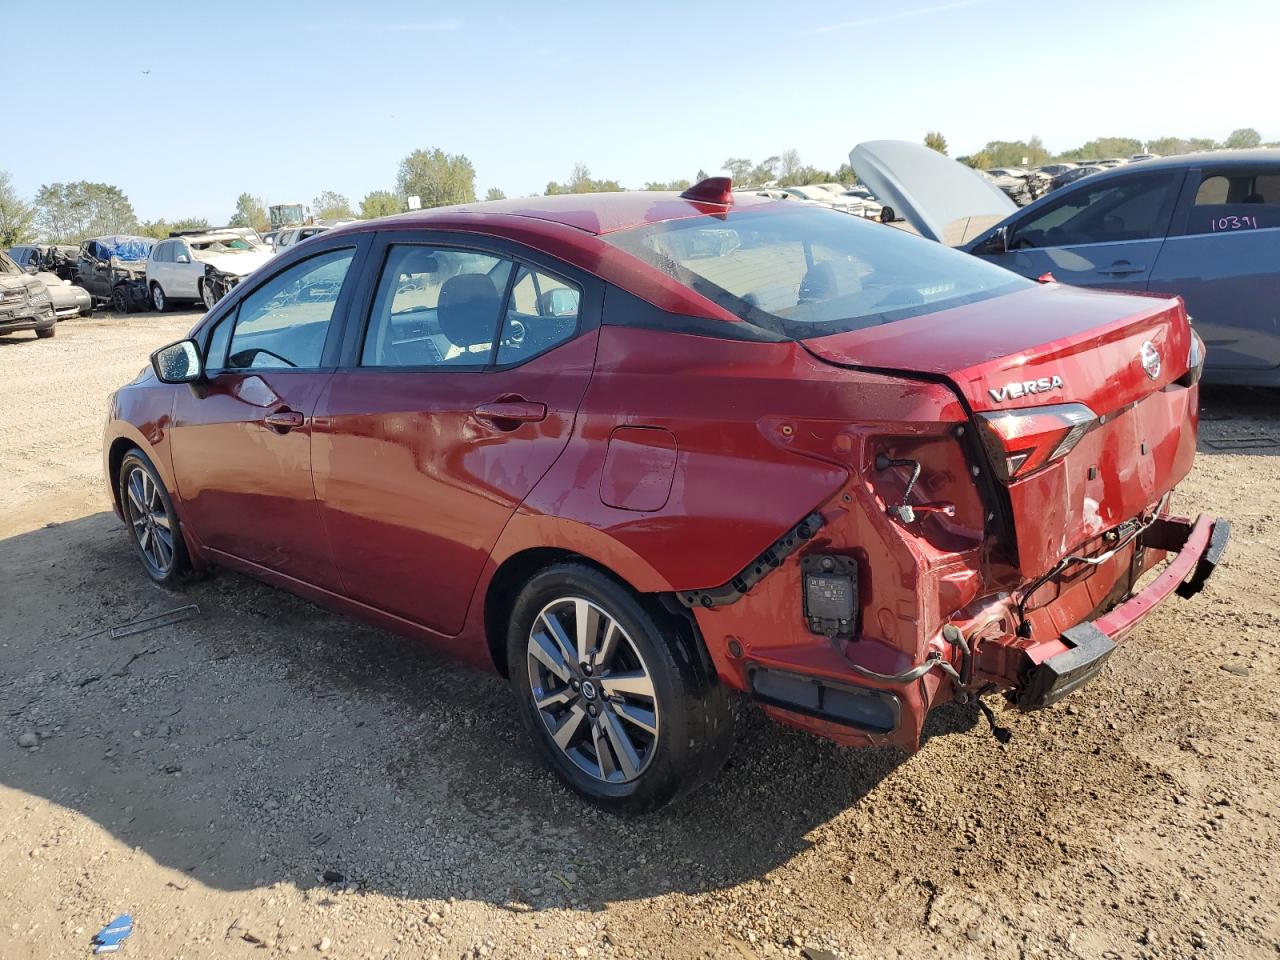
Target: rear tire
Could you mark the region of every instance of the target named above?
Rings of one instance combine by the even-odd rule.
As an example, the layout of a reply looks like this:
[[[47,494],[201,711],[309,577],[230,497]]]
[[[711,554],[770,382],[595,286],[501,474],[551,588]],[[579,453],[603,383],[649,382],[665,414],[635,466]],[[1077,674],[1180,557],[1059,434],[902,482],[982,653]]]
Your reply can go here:
[[[160,284],[158,282],[151,285],[151,293],[152,305],[156,312],[165,312],[167,305],[166,297]]]
[[[733,711],[726,691],[691,643],[698,642],[660,610],[651,610],[630,590],[594,567],[564,562],[536,574],[516,598],[508,631],[507,661],[520,716],[546,764],[569,787],[593,803],[612,812],[639,813],[659,808],[715,776],[733,746]]]
[[[134,544],[144,568],[153,581],[164,586],[173,586],[179,583],[192,568],[176,511],[162,480],[148,458],[136,448],[126,453],[121,462],[117,480],[121,509]]]
[[[130,312],[130,300],[125,287],[123,285],[113,288],[110,300],[112,309],[115,313],[126,314]]]

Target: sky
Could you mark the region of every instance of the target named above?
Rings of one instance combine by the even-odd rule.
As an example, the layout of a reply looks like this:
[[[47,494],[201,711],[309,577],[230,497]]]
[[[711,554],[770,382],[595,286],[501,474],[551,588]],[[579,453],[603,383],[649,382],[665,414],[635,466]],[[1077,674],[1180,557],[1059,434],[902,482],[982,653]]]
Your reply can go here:
[[[719,170],[726,157],[761,159],[795,147],[805,162],[833,171],[863,139],[921,139],[929,129],[944,133],[952,156],[974,152],[989,140],[1041,137],[1051,150],[1068,149],[1098,136],[1226,136],[1235,128],[1253,126],[1268,141],[1280,140],[1280,60],[1273,48],[1280,29],[1278,0],[1084,0],[1040,6],[1012,0],[871,0],[817,4],[735,2],[555,3],[414,0],[356,3],[222,0],[218,3],[134,2],[117,8],[66,0],[55,5],[6,5],[0,84],[11,96],[0,142],[0,167],[28,199],[44,183],[86,179],[121,186],[141,219],[196,217],[224,223],[244,190],[271,202],[309,202],[323,190],[335,190],[357,203],[368,191],[393,187],[399,161],[417,147],[465,154],[475,165],[478,194],[496,186],[511,196],[541,193],[548,181],[568,179],[575,162],[629,187]]]

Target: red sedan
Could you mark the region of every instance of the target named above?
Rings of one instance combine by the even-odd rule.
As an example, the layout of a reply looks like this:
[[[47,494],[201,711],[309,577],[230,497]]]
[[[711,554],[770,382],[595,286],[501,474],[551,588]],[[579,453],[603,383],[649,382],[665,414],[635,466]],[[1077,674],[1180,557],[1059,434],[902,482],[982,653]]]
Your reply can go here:
[[[1034,282],[956,250],[830,210],[733,194],[714,178],[685,192],[546,197],[419,212],[333,230],[296,246],[250,277],[113,398],[104,444],[105,474],[148,575],[166,585],[210,564],[239,570],[509,677],[520,713],[548,765],[583,796],[615,810],[650,810],[713,776],[732,746],[731,694],[747,695],[777,720],[848,745],[917,747],[928,710],[1000,691],[1023,710],[1048,706],[1091,679],[1132,626],[1171,592],[1196,593],[1221,557],[1230,528],[1224,520],[1173,516],[1170,493],[1193,465],[1203,347],[1179,300],[1126,296]],[[1137,591],[1139,577],[1166,559],[1165,570]]]

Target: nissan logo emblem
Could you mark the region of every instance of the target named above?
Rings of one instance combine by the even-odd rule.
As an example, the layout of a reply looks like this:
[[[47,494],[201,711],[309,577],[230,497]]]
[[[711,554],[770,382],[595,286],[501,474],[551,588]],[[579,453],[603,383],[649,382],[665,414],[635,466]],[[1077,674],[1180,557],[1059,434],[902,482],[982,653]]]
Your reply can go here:
[[[1149,378],[1153,380],[1158,378],[1161,368],[1161,357],[1159,352],[1150,340],[1142,344],[1139,357],[1143,368]]]

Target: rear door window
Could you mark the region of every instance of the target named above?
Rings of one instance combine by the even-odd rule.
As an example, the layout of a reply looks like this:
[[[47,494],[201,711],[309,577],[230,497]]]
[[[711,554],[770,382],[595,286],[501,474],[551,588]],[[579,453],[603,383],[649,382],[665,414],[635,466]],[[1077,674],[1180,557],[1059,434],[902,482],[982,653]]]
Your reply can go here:
[[[539,355],[572,338],[577,331],[582,292],[576,285],[547,273],[521,266],[512,289],[498,346],[496,361],[499,366],[521,362]]]
[[[1217,234],[1280,227],[1280,170],[1233,170],[1210,170],[1202,173],[1193,204],[1189,212],[1185,234]]]
[[[397,244],[389,248],[362,351],[361,365],[376,367],[484,367],[490,363],[498,333],[501,310],[513,264],[510,260],[483,253],[413,244]]]

